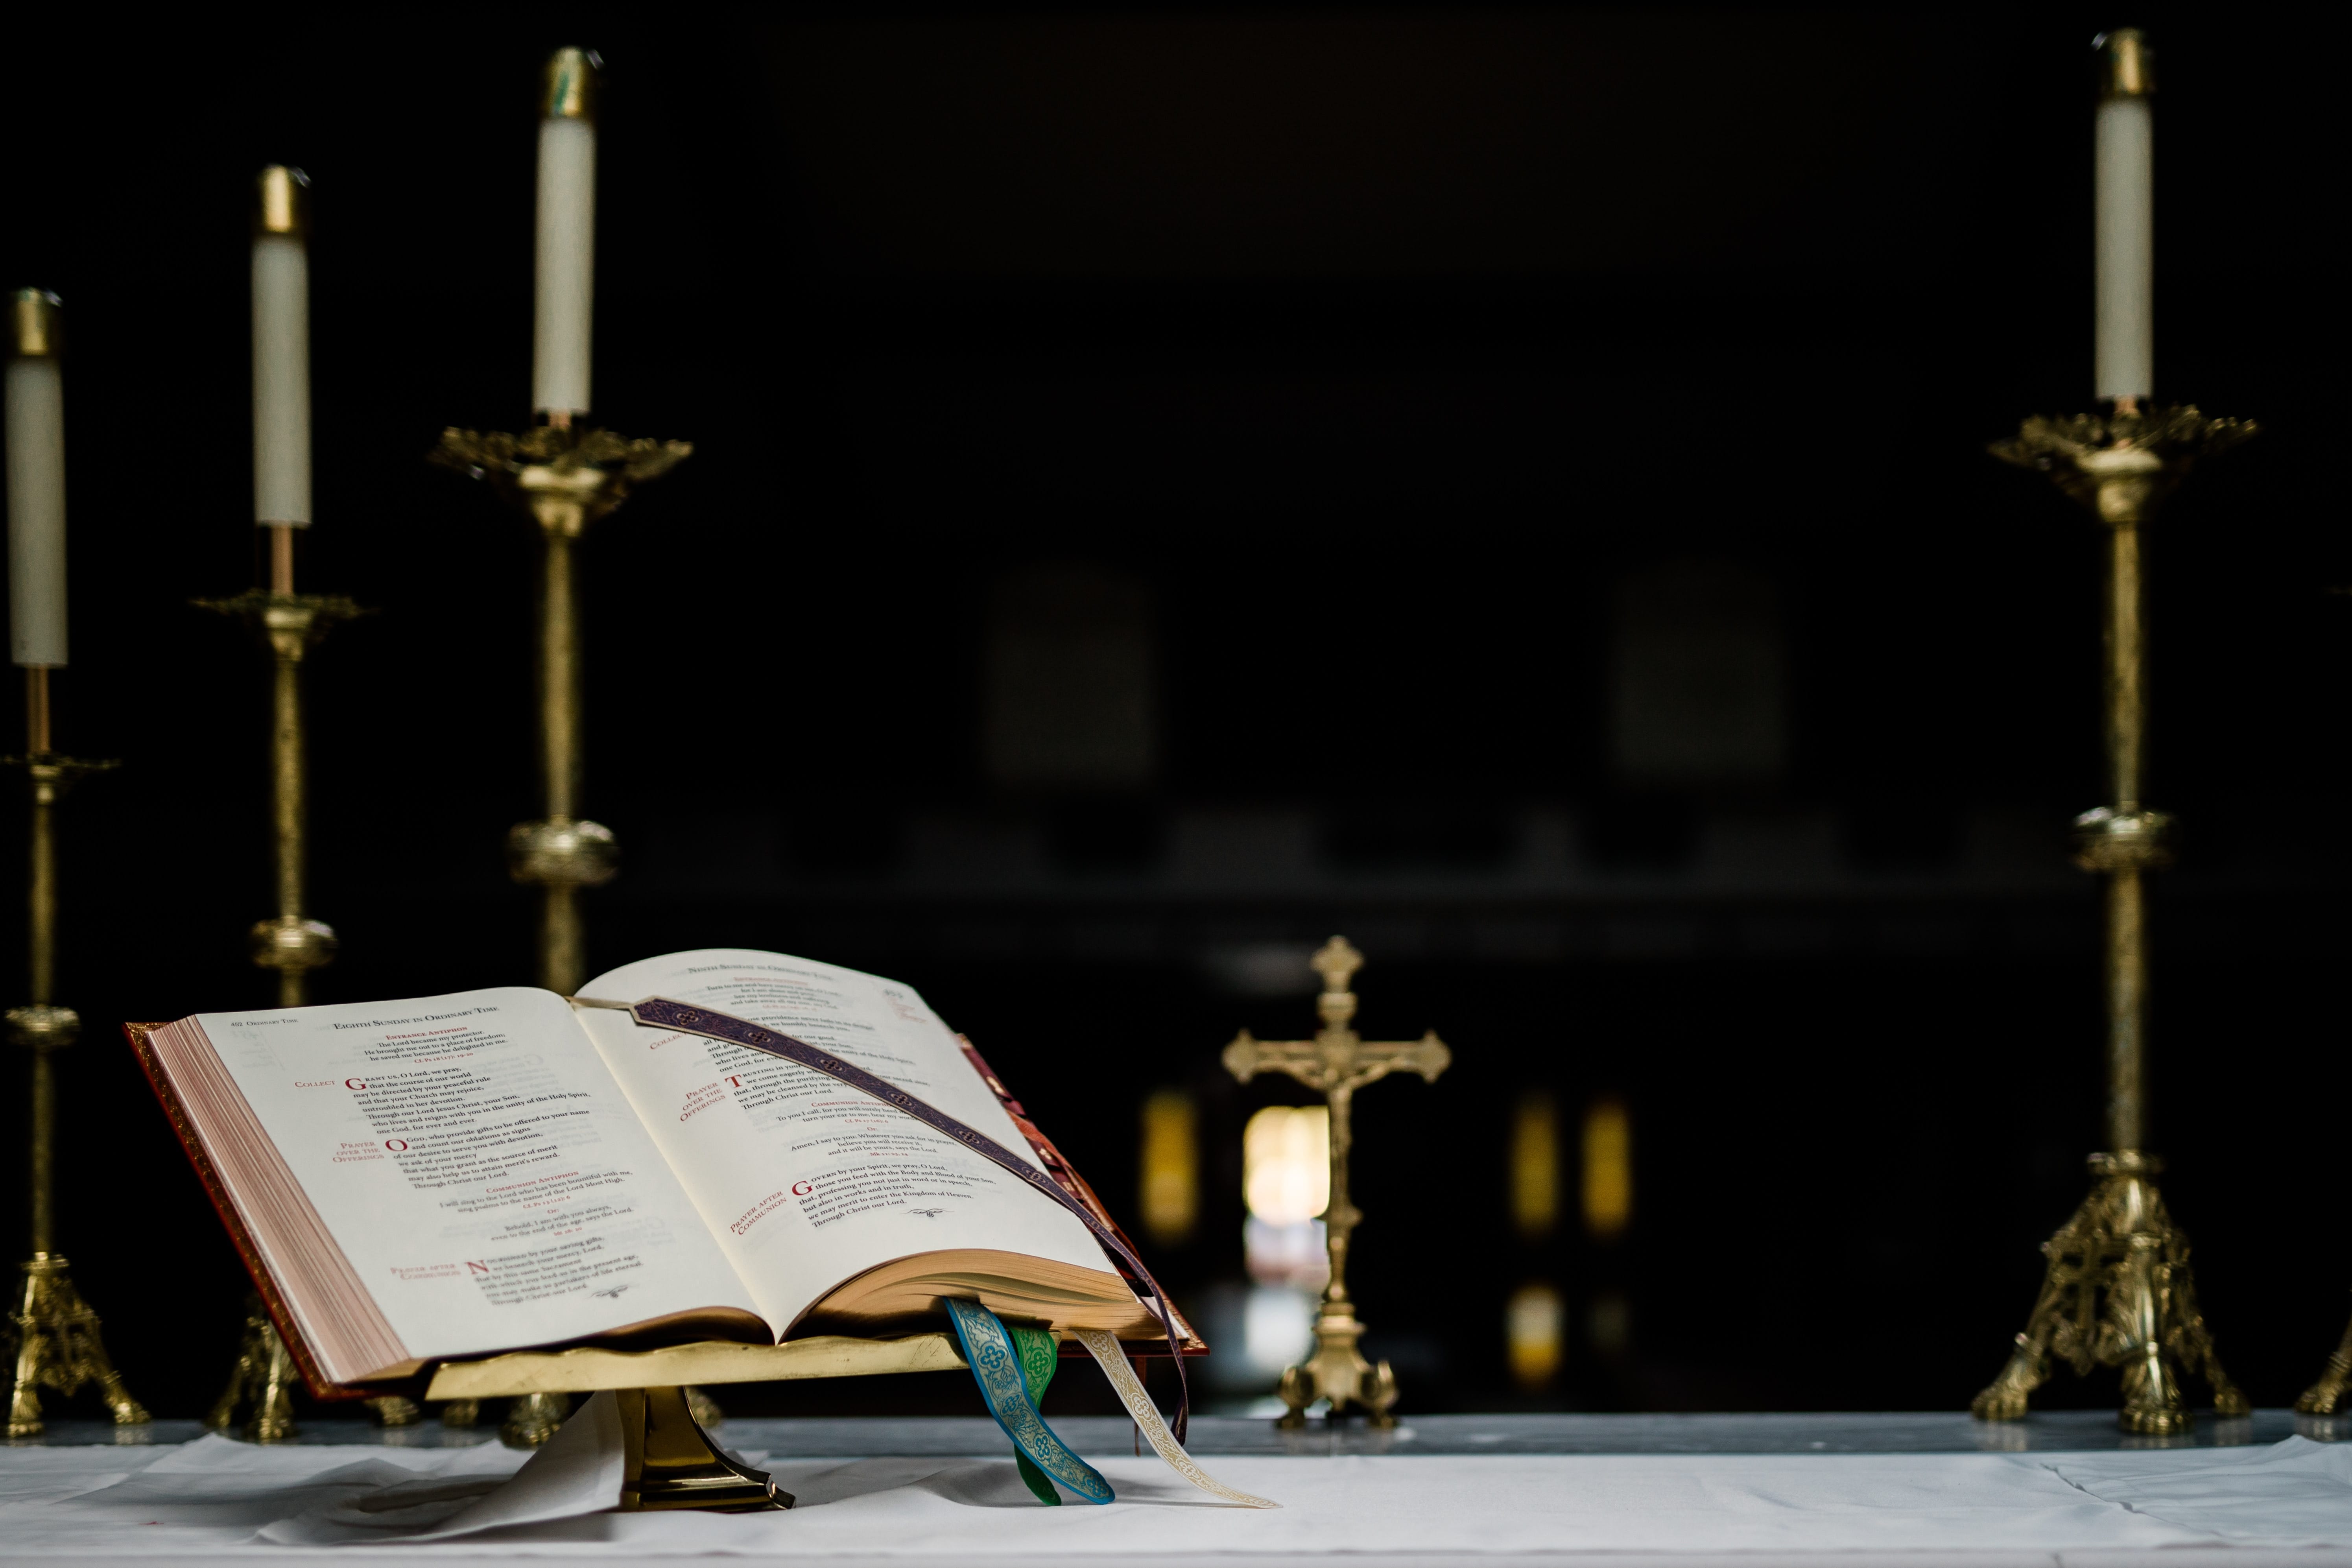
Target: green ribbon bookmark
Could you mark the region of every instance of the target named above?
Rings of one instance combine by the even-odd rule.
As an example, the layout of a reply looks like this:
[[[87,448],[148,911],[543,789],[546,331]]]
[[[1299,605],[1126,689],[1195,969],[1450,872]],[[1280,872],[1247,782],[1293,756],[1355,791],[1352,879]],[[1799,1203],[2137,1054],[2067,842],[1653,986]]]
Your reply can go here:
[[[1032,1405],[1041,1407],[1043,1397],[1055,1374],[1059,1358],[1057,1344],[1049,1331],[1024,1327],[1007,1327],[1015,1349],[1025,1389]],[[1062,1500],[1049,1479],[1025,1454],[1015,1448],[1016,1465],[1023,1480],[1039,1500],[1049,1506],[1059,1506]]]
[[[1042,1497],[1052,1492],[1054,1481],[1091,1503],[1108,1504],[1116,1496],[1107,1480],[1060,1441],[1040,1416],[1031,1392],[1032,1379],[1040,1394],[1050,1376],[1050,1363],[1034,1375],[1032,1369],[1044,1360],[1029,1346],[1022,1344],[993,1313],[978,1302],[949,1298],[946,1304],[962,1352],[993,1417],[1013,1443],[1020,1458],[1027,1462],[1022,1472],[1024,1482]],[[1053,1353],[1051,1335],[1039,1334],[1047,1353]]]

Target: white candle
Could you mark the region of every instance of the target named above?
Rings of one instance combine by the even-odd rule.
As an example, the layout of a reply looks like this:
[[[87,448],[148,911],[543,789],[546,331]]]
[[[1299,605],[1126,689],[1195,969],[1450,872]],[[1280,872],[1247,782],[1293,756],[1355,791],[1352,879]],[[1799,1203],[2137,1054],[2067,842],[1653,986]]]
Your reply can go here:
[[[593,115],[597,58],[588,51],[563,47],[551,56],[547,69],[539,147],[533,395],[533,408],[567,423],[569,416],[588,411],[590,405],[594,247],[595,137]]]
[[[2153,377],[2153,195],[2152,120],[2148,94],[2153,87],[2150,52],[2137,29],[2121,29],[2102,38],[2105,89],[2097,114],[2095,142],[2095,396],[2100,399],[2150,399]]]
[[[5,371],[5,405],[11,644],[14,661],[20,666],[64,666],[67,662],[64,434],[57,299],[39,289],[20,289],[11,299],[11,356]]]
[[[257,523],[305,526],[311,522],[311,408],[310,379],[308,265],[302,207],[307,179],[299,170],[272,165],[259,175],[260,213],[252,255],[252,322],[255,496]]]

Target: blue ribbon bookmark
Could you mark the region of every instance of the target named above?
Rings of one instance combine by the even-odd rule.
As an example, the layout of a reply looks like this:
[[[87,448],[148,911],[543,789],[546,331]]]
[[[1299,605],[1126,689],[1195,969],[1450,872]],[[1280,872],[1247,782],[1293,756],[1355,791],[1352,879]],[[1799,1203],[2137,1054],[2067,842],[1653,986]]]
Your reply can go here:
[[[1116,1499],[1112,1489],[1099,1473],[1067,1448],[1045,1423],[1028,1392],[1018,1351],[1003,1323],[980,1302],[950,1298],[945,1301],[961,1346],[992,1414],[1022,1455],[1047,1477],[1090,1503],[1108,1504]]]

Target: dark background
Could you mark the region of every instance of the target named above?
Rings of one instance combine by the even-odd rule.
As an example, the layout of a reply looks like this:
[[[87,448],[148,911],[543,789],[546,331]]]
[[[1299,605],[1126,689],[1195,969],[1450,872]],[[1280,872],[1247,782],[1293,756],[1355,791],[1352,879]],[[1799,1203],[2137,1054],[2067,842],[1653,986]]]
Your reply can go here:
[[[319,1000],[415,994],[531,978],[532,896],[504,878],[502,832],[534,811],[528,526],[423,457],[444,425],[509,429],[528,416],[534,76],[552,45],[603,50],[597,421],[697,443],[693,459],[593,531],[585,546],[591,811],[622,837],[626,873],[590,900],[592,969],[696,944],[776,947],[904,977],[976,1041],[1116,1208],[1132,1205],[1136,1106],[1160,1084],[1202,1096],[1208,1181],[1199,1238],[1158,1258],[1181,1299],[1240,1275],[1239,1125],[1281,1089],[1226,1083],[1214,1055],[1233,1032],[1303,1033],[1309,999],[1234,984],[1234,957],[1352,936],[1370,1034],[1444,1033],[1458,1063],[1437,1085],[1383,1084],[1360,1105],[1358,1298],[1413,1408],[1953,1408],[1998,1369],[2101,1134],[2095,889],[2063,864],[2065,820],[2104,798],[2096,742],[2098,534],[2044,483],[1983,455],[2023,415],[2089,403],[2091,34],[2137,20],[2160,51],[2158,394],[2263,423],[2258,444],[2196,478],[2153,536],[2155,802],[2185,819],[2182,865],[2158,881],[2155,1133],[2224,1357],[2259,1405],[2283,1405],[2317,1372],[2352,1303],[2338,1226],[2343,841],[2347,547],[2336,489],[2341,259],[2321,245],[2337,144],[2295,61],[2339,47],[2245,9],[1969,15],[1352,11],[709,13],[669,7],[528,20],[390,14],[359,26],[16,25],[2,280],[67,300],[74,664],[58,678],[59,744],[125,763],[68,805],[61,995],[88,1023],[66,1071],[62,1238],[134,1392],[163,1414],[194,1414],[226,1373],[245,1287],[113,1025],[272,1000],[243,942],[268,905],[264,657],[188,600],[250,584],[246,249],[253,171],[286,160],[312,174],[319,505],[303,583],[379,607],[314,656],[315,910],[345,941]],[[1729,792],[1643,790],[1612,775],[1603,726],[1612,584],[1651,563],[1698,556],[1763,574],[1784,606],[1790,760],[1774,780]],[[1160,764],[1146,786],[1072,796],[992,785],[982,762],[979,654],[989,584],[1038,561],[1118,568],[1151,593]],[[1507,1223],[1502,1152],[1512,1103],[1530,1087],[1633,1109],[1637,1208],[1624,1241],[1520,1243]],[[1287,821],[1312,852],[1284,878],[1189,880],[1169,868],[1189,822]],[[1502,1369],[1502,1300],[1538,1278],[1570,1301],[1569,1359],[1548,1394],[1513,1393]],[[1708,869],[1724,823],[1811,845],[1790,871]],[[1603,1357],[1578,1335],[1601,1289],[1631,1300],[1631,1346]],[[1522,863],[1549,823],[1581,871],[1530,880]],[[930,868],[918,847],[940,836],[1020,851]],[[858,1407],[855,1388],[735,1397],[735,1405]],[[1987,821],[2023,835],[1993,872],[1966,847]],[[971,1391],[936,1378],[887,1398],[965,1411]],[[2048,1403],[2113,1400],[2062,1373]]]

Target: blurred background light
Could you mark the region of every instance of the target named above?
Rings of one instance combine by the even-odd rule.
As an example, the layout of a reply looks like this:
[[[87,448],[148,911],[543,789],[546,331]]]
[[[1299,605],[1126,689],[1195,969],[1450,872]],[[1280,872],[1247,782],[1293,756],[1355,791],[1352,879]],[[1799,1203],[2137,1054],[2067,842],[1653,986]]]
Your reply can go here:
[[[1537,1391],[1548,1386],[1559,1370],[1562,1357],[1565,1310],[1559,1292],[1549,1284],[1532,1283],[1521,1287],[1510,1297],[1507,1309],[1507,1341],[1509,1367],[1514,1382],[1523,1390]]]
[[[1318,1217],[1328,1207],[1329,1192],[1328,1119],[1327,1108],[1273,1106],[1256,1111],[1245,1125],[1244,1139],[1244,1196],[1251,1216],[1273,1226],[1295,1226]]]
[[[1196,1109],[1192,1095],[1181,1090],[1161,1089],[1146,1099],[1141,1116],[1139,1192],[1139,1220],[1149,1238],[1163,1246],[1180,1245],[1190,1238],[1197,1223],[1200,1200],[1200,1182]]]
[[[1629,1227],[1633,1207],[1632,1137],[1630,1116],[1622,1100],[1608,1097],[1595,1101],[1586,1114],[1583,1135],[1582,1212],[1586,1229],[1598,1241],[1616,1240]]]
[[[1524,1095],[1516,1111],[1510,1149],[1511,1205],[1515,1226],[1522,1238],[1534,1242],[1549,1235],[1557,1224],[1559,1203],[1557,1108],[1549,1093],[1538,1090]]]

